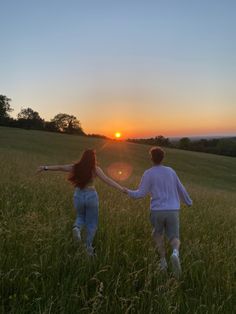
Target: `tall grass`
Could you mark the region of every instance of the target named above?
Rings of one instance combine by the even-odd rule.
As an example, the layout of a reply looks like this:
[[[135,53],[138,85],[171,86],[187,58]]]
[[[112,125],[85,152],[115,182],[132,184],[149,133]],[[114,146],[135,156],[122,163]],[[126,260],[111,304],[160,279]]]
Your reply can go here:
[[[74,218],[72,199],[73,188],[66,182],[64,174],[47,173],[37,176],[33,173],[39,164],[49,164],[74,161],[79,157],[84,148],[93,147],[97,148],[99,161],[104,170],[113,162],[125,161],[133,166],[132,176],[123,184],[133,187],[137,186],[142,172],[151,165],[148,160],[148,146],[123,143],[116,143],[70,136],[33,131],[0,128],[0,160],[1,164],[0,185],[0,243],[1,313],[190,313],[235,313],[235,206],[236,162],[233,158],[172,150],[168,150],[166,163],[175,168],[194,200],[194,205],[190,208],[183,207],[181,213],[181,237],[182,243],[181,254],[183,275],[180,281],[175,281],[170,272],[166,275],[158,271],[158,256],[153,247],[149,219],[149,199],[134,201],[98,181],[97,188],[100,198],[100,225],[95,241],[97,258],[92,259],[87,257],[82,246],[77,246],[72,242],[71,229]]]

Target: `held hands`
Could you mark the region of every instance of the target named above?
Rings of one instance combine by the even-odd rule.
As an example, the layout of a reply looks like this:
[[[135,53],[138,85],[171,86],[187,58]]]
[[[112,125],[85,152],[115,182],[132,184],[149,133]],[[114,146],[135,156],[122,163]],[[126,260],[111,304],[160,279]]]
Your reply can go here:
[[[121,191],[126,194],[128,194],[128,189],[126,187],[122,187],[122,190]]]

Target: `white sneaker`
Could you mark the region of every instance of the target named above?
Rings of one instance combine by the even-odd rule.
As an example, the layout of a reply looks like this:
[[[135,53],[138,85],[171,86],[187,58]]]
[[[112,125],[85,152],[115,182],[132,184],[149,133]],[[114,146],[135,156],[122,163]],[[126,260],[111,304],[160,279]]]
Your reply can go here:
[[[163,271],[167,271],[168,266],[167,263],[166,259],[165,258],[161,258],[159,264],[160,270]]]
[[[75,227],[72,229],[74,241],[78,243],[81,242],[81,235],[80,231],[78,227]]]
[[[90,246],[86,248],[87,255],[90,257],[95,257],[96,255],[94,247]]]
[[[171,257],[172,269],[175,277],[178,279],[180,278],[182,272],[181,267],[180,260],[178,254],[174,253],[172,253]]]

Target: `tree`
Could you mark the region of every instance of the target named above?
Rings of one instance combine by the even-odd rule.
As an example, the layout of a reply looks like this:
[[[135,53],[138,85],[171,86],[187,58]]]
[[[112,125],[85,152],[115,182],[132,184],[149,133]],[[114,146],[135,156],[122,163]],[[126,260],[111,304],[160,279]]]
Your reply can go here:
[[[219,140],[216,147],[217,149],[216,153],[219,154],[231,156],[236,156],[236,141],[235,141],[231,138],[221,138],[223,139],[219,139]]]
[[[57,128],[56,124],[54,122],[50,121],[46,121],[44,124],[44,127],[45,131],[56,132],[58,131]]]
[[[18,117],[18,126],[21,127],[29,129],[42,129],[44,125],[44,120],[40,117],[39,113],[30,108],[22,108],[20,112],[17,117]]]
[[[171,145],[169,138],[165,138],[164,136],[160,135],[155,137],[143,139],[127,139],[128,142],[132,142],[136,143],[145,144],[149,145],[156,146],[170,147]]]
[[[164,136],[160,135],[156,137],[155,136],[155,140],[156,144],[155,145],[167,147],[171,145],[170,144],[169,138],[165,138]]]
[[[11,99],[6,96],[2,95],[0,95],[0,124],[6,124],[6,123],[10,117],[9,114],[9,113],[14,110],[10,107],[10,103]]]
[[[187,137],[183,137],[185,138],[181,138],[179,141],[179,144],[178,145],[180,149],[186,149],[186,150],[190,148],[191,140]]]
[[[93,134],[87,134],[88,137],[91,137],[103,139],[110,139],[108,137],[100,134],[96,134],[92,133]]]
[[[59,113],[51,120],[55,125],[58,131],[71,134],[76,134],[85,135],[85,134],[82,129],[80,122],[75,116],[66,114],[64,113]]]

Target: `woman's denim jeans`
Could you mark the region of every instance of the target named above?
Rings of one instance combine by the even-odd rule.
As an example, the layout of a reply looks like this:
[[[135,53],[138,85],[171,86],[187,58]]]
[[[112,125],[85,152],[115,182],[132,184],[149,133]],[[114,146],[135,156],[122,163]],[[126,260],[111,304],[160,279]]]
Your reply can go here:
[[[77,227],[81,231],[83,227],[86,227],[86,232],[87,234],[86,239],[86,243],[87,247],[91,247],[93,242],[94,237],[96,233],[98,224],[98,208],[99,206],[98,195],[95,189],[89,188],[82,189],[76,188],[74,194],[74,206],[76,210],[77,215],[75,220],[74,227]]]

